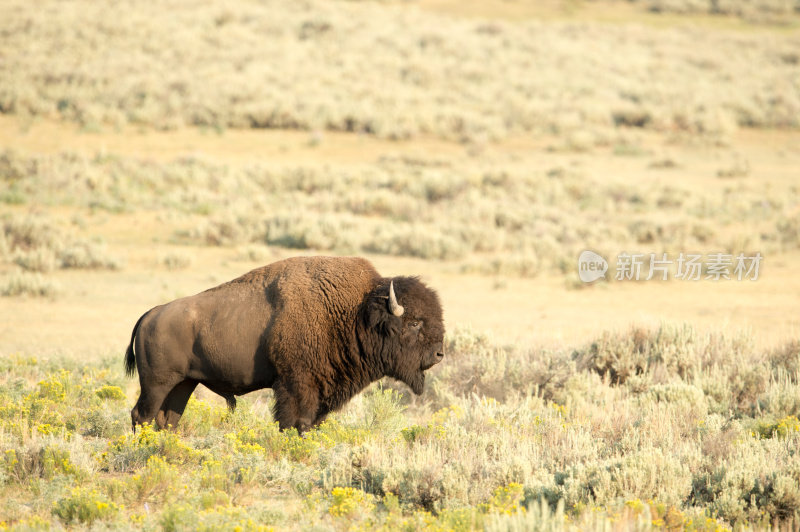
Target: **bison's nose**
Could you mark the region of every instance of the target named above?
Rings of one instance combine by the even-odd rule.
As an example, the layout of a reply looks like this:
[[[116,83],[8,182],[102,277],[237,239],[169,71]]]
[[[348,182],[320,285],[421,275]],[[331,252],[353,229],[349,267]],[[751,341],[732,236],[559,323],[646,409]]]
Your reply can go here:
[[[437,360],[441,361],[444,357],[444,353],[441,352],[437,352],[436,354]]]

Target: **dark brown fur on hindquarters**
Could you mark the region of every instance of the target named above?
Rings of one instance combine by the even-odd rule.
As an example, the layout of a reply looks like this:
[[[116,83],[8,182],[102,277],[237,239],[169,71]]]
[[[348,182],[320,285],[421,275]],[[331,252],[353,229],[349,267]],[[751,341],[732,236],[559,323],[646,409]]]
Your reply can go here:
[[[274,417],[282,430],[293,427],[301,432],[317,424],[373,381],[388,376],[406,383],[416,395],[423,392],[424,372],[442,359],[444,327],[440,302],[436,293],[414,277],[382,278],[368,261],[360,258],[298,257],[267,265],[212,289],[153,308],[138,319],[124,360],[128,375],[138,369],[142,393],[131,413],[133,425],[154,420],[159,427],[176,426],[194,387],[199,383],[225,398],[231,411],[235,408],[235,397],[261,388],[273,388],[275,395]]]

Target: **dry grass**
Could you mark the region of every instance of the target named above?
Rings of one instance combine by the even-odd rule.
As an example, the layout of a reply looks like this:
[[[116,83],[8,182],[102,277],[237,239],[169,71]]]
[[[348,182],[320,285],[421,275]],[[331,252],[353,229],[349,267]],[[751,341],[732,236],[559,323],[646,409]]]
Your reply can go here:
[[[792,14],[800,11],[800,4],[795,0],[750,0],[746,1],[726,0],[648,0],[639,3],[646,5],[649,10],[655,12],[675,12],[684,14],[703,13],[741,17],[752,21],[778,24],[788,22]]]
[[[471,21],[431,14],[401,5],[366,2],[240,3],[235,6],[208,1],[200,4],[175,1],[155,5],[85,2],[31,4],[19,1],[5,5],[1,25],[5,57],[0,69],[0,111],[29,117],[50,116],[76,121],[89,129],[132,123],[169,129],[184,125],[351,131],[387,138],[408,138],[426,134],[449,139],[481,143],[519,133],[554,132],[570,139],[575,148],[607,143],[618,126],[724,137],[738,126],[797,128],[800,104],[797,82],[799,42],[796,36],[773,34],[732,34],[694,29],[659,29],[628,26],[526,21],[518,23]],[[758,65],[759,76],[751,76],[751,65]]]
[[[554,271],[574,275],[574,260],[587,245],[613,260],[621,251],[650,253],[692,251],[765,254],[797,248],[793,210],[799,200],[796,187],[780,186],[765,194],[759,184],[742,179],[730,185],[723,181],[706,192],[692,193],[690,188],[663,182],[626,185],[605,182],[590,170],[555,167],[536,169],[518,163],[447,158],[384,158],[373,164],[321,167],[313,165],[223,164],[195,157],[160,163],[106,154],[88,158],[77,154],[25,157],[6,150],[0,158],[1,177],[19,204],[66,206],[109,212],[169,212],[171,220],[164,226],[178,242],[217,246],[256,244],[343,254],[367,253],[456,261],[463,270],[495,275],[531,276]],[[65,238],[46,218],[26,215],[8,217],[5,223],[6,257],[25,268],[44,272],[59,267],[115,268],[118,262],[102,257],[102,248],[88,242],[58,243]]]
[[[536,2],[509,2],[501,0],[412,0],[414,5],[423,9],[456,17],[477,19],[569,21],[588,21],[615,24],[640,24],[654,27],[701,26],[714,30],[758,31],[793,30],[800,22],[800,10],[795,0],[605,0],[540,0]],[[397,0],[398,4],[410,0]]]
[[[100,269],[115,270],[121,267],[120,261],[108,255],[102,242],[93,242],[73,237],[68,228],[61,227],[46,215],[32,212],[25,215],[4,215],[0,222],[0,263],[12,263],[23,270],[42,273],[48,273],[56,269],[85,269],[96,270]]]
[[[504,529],[516,522],[528,522],[524,530],[550,523],[548,530],[604,530],[612,524],[655,526],[659,519],[675,528],[706,530],[745,525],[760,530],[774,523],[789,526],[800,517],[800,474],[794,453],[800,437],[798,376],[773,363],[797,351],[793,343],[773,356],[753,348],[748,336],[703,335],[686,325],[633,329],[630,333],[597,339],[593,345],[552,351],[526,347],[499,347],[482,335],[461,329],[447,336],[449,362],[431,371],[427,394],[419,401],[393,382],[373,386],[304,438],[279,432],[270,419],[271,394],[261,392],[243,400],[233,415],[221,404],[191,400],[176,434],[142,429],[136,436],[129,432],[126,406],[131,400],[118,358],[88,365],[11,356],[0,367],[0,482],[0,521],[24,527],[35,521],[87,529],[100,522],[116,529],[258,526],[336,530],[353,527],[396,529],[442,528],[456,530]],[[598,342],[617,354],[619,364],[640,368],[636,375],[622,381],[597,372]]]

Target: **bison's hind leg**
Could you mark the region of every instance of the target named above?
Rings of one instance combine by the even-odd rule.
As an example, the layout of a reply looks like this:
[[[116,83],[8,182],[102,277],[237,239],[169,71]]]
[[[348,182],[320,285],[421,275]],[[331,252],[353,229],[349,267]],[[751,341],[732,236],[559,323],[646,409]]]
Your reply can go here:
[[[176,427],[184,411],[190,397],[199,382],[191,380],[184,380],[173,388],[169,393],[163,403],[156,417],[156,424],[161,428]]]
[[[153,421],[156,417],[161,407],[164,403],[173,386],[169,385],[149,386],[142,382],[141,392],[136,404],[131,411],[132,426],[135,433],[136,426]]]

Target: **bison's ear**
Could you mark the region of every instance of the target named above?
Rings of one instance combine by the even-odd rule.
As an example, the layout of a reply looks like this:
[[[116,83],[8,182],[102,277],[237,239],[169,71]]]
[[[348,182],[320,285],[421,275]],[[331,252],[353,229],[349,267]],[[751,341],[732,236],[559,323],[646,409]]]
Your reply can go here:
[[[366,321],[369,328],[376,330],[384,336],[392,336],[397,335],[401,327],[402,323],[400,318],[391,314],[389,311],[385,300],[381,298],[373,298],[370,302],[367,310]]]

